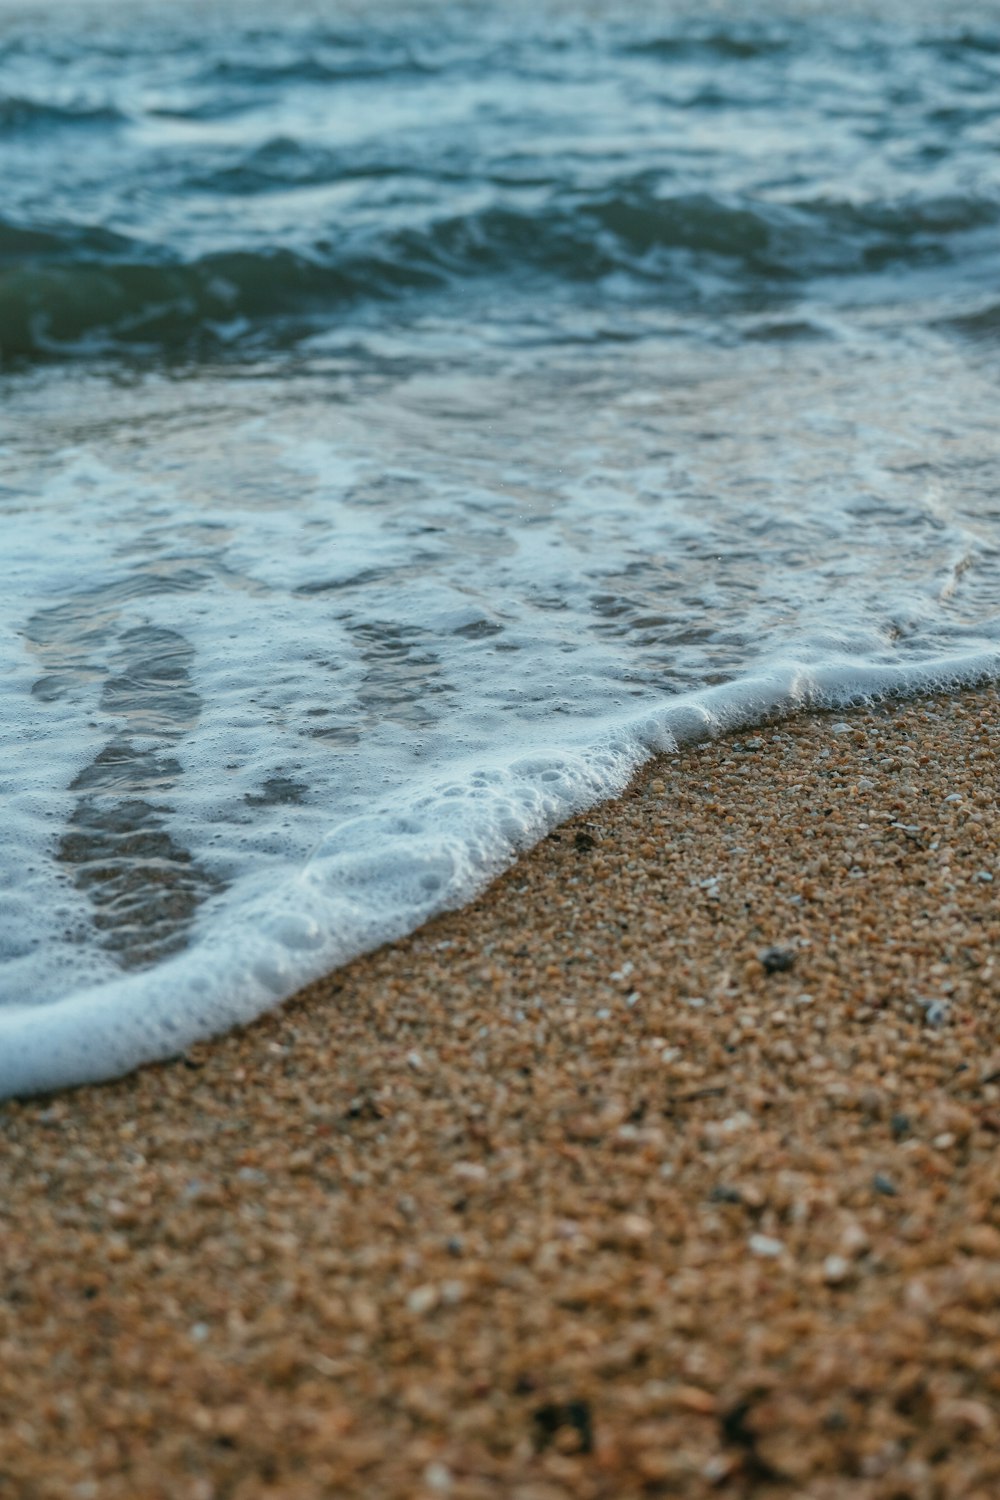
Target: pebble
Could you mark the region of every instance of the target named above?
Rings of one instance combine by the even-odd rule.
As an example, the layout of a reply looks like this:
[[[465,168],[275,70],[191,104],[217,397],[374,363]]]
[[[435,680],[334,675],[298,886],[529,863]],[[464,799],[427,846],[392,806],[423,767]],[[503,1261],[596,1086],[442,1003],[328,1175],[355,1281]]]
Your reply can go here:
[[[426,1466],[423,1472],[423,1481],[428,1489],[438,1494],[447,1494],[451,1491],[453,1484],[453,1478],[450,1470],[443,1464],[439,1462],[432,1462]]]
[[[438,1306],[440,1295],[437,1287],[430,1285],[423,1285],[414,1289],[407,1297],[407,1308],[417,1316],[423,1316]]]
[[[759,960],[767,974],[774,974],[786,972],[794,966],[796,955],[791,949],[779,946],[772,946],[761,950],[758,956]]]
[[[776,1258],[784,1254],[785,1246],[782,1241],[760,1233],[749,1236],[748,1245],[753,1254],[766,1258]]]
[[[947,1002],[942,1000],[920,1001],[924,1009],[924,1015],[926,1024],[931,1027],[940,1027],[946,1024],[949,1018],[950,1008]]]

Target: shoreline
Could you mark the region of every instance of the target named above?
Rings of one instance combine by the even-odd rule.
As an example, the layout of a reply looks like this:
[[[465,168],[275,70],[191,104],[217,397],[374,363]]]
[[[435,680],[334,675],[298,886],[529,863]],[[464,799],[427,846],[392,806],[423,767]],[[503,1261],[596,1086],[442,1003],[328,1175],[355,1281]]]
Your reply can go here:
[[[0,1497],[397,1497],[408,1500],[626,1500],[629,1496],[990,1497],[1000,1489],[1000,917],[997,912],[1000,690],[989,686],[840,713],[812,714],[709,741],[647,764],[624,797],[563,824],[473,903],[342,969],[244,1030],[112,1083],[0,1106],[6,1299],[0,1305]]]

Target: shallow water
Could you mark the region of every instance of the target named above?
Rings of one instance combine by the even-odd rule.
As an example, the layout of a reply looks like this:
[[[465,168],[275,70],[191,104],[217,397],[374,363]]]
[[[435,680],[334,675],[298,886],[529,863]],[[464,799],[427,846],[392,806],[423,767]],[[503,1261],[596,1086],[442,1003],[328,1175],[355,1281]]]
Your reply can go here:
[[[638,8],[552,4],[510,9],[433,4],[265,9],[0,6],[0,505],[4,842],[0,862],[0,1091],[104,1077],[261,1011],[313,975],[465,899],[557,819],[619,789],[648,752],[771,711],[995,674],[1000,655],[997,407],[1000,23],[993,8],[792,5]]]

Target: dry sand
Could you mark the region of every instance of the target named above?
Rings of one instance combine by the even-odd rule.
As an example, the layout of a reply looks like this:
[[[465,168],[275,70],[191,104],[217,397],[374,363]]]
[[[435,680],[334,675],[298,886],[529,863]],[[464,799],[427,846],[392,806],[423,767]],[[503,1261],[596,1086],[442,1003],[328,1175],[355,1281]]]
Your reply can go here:
[[[625,797],[554,834],[474,905],[335,975],[252,1029],[110,1086],[0,1107],[3,1276],[0,1301],[0,1497],[102,1500],[364,1497],[368,1500],[624,1500],[641,1496],[992,1500],[1000,1494],[1000,1016],[997,691],[774,725],[656,762]]]

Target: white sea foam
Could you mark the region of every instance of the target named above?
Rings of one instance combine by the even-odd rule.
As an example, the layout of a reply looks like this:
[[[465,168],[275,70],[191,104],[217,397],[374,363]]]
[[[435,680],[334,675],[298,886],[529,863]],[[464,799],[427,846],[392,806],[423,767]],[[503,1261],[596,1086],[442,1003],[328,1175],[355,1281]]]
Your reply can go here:
[[[0,858],[0,1092],[12,1094],[108,1077],[259,1014],[309,979],[467,899],[560,819],[618,792],[648,754],[776,713],[997,675],[1000,558],[990,380],[939,344],[937,385],[919,378],[928,350],[881,339],[860,351],[843,345],[772,350],[685,357],[660,342],[622,353],[507,356],[502,369],[431,366],[358,382],[349,402],[331,399],[322,382],[143,381],[131,393],[94,384],[65,394],[52,376],[40,416],[28,391],[3,463],[0,724],[6,836]]]
[[[84,988],[45,1006],[10,1006],[0,1011],[0,1087],[6,1093],[27,1093],[107,1078],[152,1060],[175,1055],[193,1042],[252,1019],[310,980],[472,898],[518,854],[565,818],[619,792],[650,752],[668,750],[776,714],[856,703],[877,695],[964,685],[1000,673],[1000,651],[925,663],[919,668],[809,670],[795,667],[714,690],[684,695],[667,709],[599,742],[588,752],[561,749],[524,758],[505,769],[480,769],[465,782],[433,787],[418,797],[342,824],[319,844],[305,865],[273,885],[271,877],[243,882],[238,904],[216,915],[188,950],[150,971]]]

